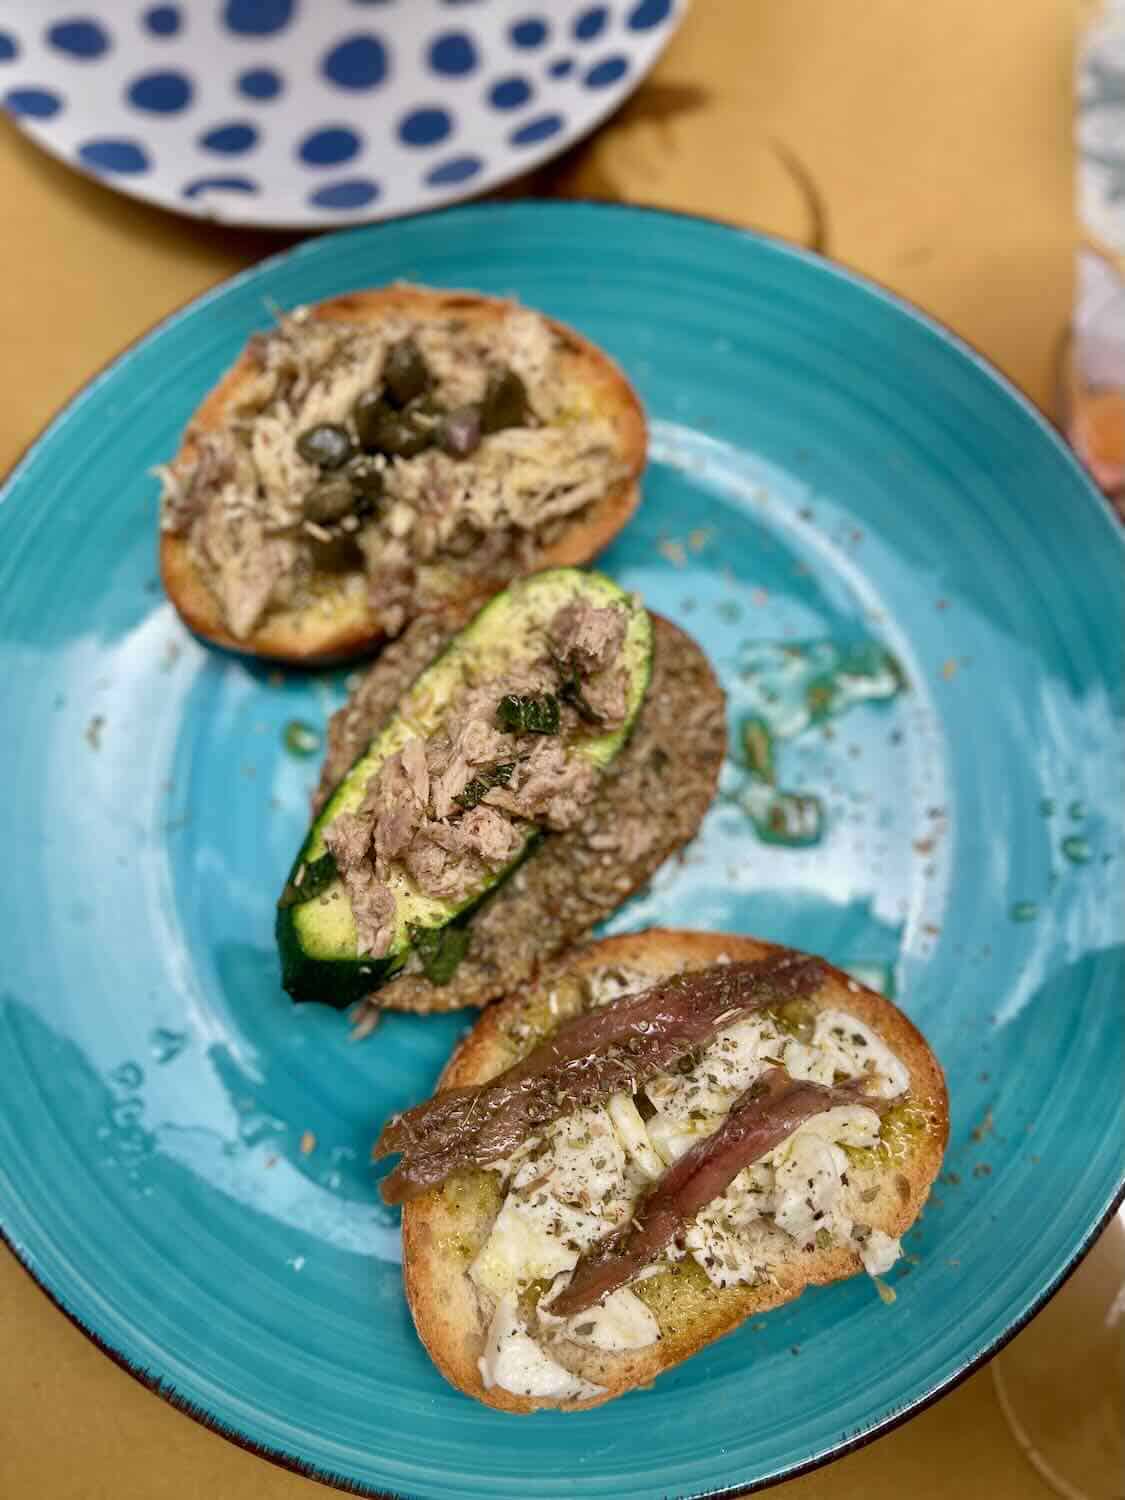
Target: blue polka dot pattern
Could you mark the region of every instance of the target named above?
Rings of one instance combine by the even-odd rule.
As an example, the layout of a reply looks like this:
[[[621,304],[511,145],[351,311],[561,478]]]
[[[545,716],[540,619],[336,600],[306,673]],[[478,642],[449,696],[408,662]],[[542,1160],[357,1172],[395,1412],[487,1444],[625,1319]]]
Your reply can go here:
[[[358,34],[343,41],[327,53],[322,63],[322,71],[329,80],[341,87],[351,89],[369,89],[382,83],[388,72],[387,50],[378,38],[369,34]]]
[[[429,66],[437,73],[449,76],[461,76],[472,72],[478,64],[478,54],[471,37],[462,32],[449,32],[434,39],[429,48]]]
[[[174,5],[158,5],[150,8],[145,14],[144,19],[145,25],[149,32],[155,36],[164,37],[174,36],[181,30],[182,18],[179,7]]]
[[[496,82],[489,93],[489,101],[495,108],[504,110],[519,107],[528,101],[532,95],[532,88],[525,78],[514,75]]]
[[[221,191],[245,194],[254,194],[259,191],[258,184],[252,179],[242,176],[228,175],[226,176],[206,176],[197,178],[187,183],[182,190],[185,198],[192,199],[210,191]]]
[[[563,127],[565,122],[560,114],[550,113],[538,117],[515,130],[509,136],[509,142],[514,146],[521,146],[533,144],[543,141],[558,133]]]
[[[125,139],[102,138],[89,141],[79,146],[78,155],[81,162],[94,171],[129,175],[147,172],[152,164],[147,153],[137,141]]]
[[[39,119],[49,119],[57,115],[62,107],[62,102],[58,95],[45,89],[35,88],[11,89],[4,97],[3,102],[5,108],[14,115],[26,118]]]
[[[452,131],[452,121],[448,112],[441,108],[429,107],[412,111],[403,118],[398,127],[398,134],[404,143],[414,146],[428,146],[444,140]]]
[[[628,59],[622,55],[615,55],[600,62],[590,69],[585,76],[583,81],[588,88],[600,88],[608,86],[618,81],[628,71]]]
[[[359,153],[362,145],[360,137],[349,129],[342,127],[329,127],[314,132],[305,137],[298,147],[298,155],[307,165],[318,166],[337,165],[350,160]]]
[[[294,12],[294,0],[227,0],[223,13],[223,19],[230,30],[241,35],[264,36],[279,32],[289,24]]]
[[[484,163],[480,156],[466,155],[453,158],[432,169],[425,177],[425,182],[431,186],[439,186],[459,184],[475,176],[483,169]]]
[[[316,227],[340,218],[386,218],[496,186],[537,164],[586,132],[637,83],[685,7],[686,0],[363,0],[54,0],[49,6],[0,2],[0,108],[43,144],[149,200],[238,223]],[[93,72],[96,88],[79,87]]]
[[[542,18],[530,17],[513,24],[508,32],[514,46],[527,49],[538,47],[546,41],[548,36],[548,26]]]
[[[47,40],[52,47],[75,58],[86,60],[99,57],[109,49],[110,43],[108,35],[102,26],[93,20],[84,18],[59,22],[51,26],[47,33]]]
[[[199,137],[199,145],[205,149],[228,155],[239,154],[252,148],[259,140],[259,132],[255,126],[246,122],[232,122],[208,130]]]
[[[608,13],[604,4],[590,8],[577,17],[573,25],[573,34],[576,40],[583,41],[593,40],[603,32],[606,26],[608,18]]]
[[[631,29],[637,31],[650,29],[662,23],[670,16],[672,8],[672,0],[641,0],[628,15],[627,24]]]
[[[344,210],[366,206],[375,201],[379,195],[380,190],[378,184],[367,178],[355,178],[319,188],[309,195],[309,201],[313,206],[335,210]]]
[[[143,75],[132,82],[127,89],[128,100],[137,109],[160,114],[176,113],[187,107],[193,97],[193,84],[187,76],[175,71],[159,71]]]
[[[240,74],[237,81],[237,88],[244,96],[261,101],[273,99],[281,93],[283,86],[283,81],[280,75],[271,68],[261,67],[247,70]]]

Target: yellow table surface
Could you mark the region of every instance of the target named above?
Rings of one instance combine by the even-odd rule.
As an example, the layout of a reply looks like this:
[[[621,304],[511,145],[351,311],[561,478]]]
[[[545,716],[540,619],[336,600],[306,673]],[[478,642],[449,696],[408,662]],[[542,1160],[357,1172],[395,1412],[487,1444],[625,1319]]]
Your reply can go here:
[[[1072,268],[1071,70],[1078,6],[1064,0],[698,0],[651,79],[601,133],[523,187],[528,190],[652,202],[742,222],[820,247],[914,300],[973,342],[1046,409],[1052,405],[1055,355],[1069,316]],[[0,407],[0,470],[7,467],[55,410],[111,356],[163,315],[214,282],[290,242],[285,236],[207,226],[130,201],[66,169],[4,125],[0,132],[3,232],[0,236],[0,313],[6,377]],[[43,1296],[11,1257],[0,1252],[0,1497],[28,1500],[270,1500],[313,1494],[312,1484],[231,1446],[153,1397],[94,1348]],[[777,1489],[786,1500],[933,1500],[950,1496],[1044,1500],[1050,1493],[1008,1435],[986,1370],[906,1426],[833,1466]]]

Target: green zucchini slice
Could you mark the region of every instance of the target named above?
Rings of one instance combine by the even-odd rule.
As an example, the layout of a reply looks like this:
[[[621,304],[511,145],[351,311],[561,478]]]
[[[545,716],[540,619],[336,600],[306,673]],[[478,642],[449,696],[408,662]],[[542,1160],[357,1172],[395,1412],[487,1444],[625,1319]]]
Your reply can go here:
[[[419,890],[400,863],[391,864],[387,882],[396,898],[395,931],[389,950],[378,958],[357,953],[357,931],[346,888],[324,839],[324,830],[338,814],[358,810],[369,783],[385,761],[414,737],[430,738],[457,709],[458,696],[467,684],[499,679],[544,657],[547,627],[561,607],[579,599],[598,607],[617,606],[626,613],[626,631],[619,658],[628,674],[624,724],[603,734],[584,711],[580,688],[573,682],[560,681],[559,697],[574,704],[585,727],[580,736],[567,744],[568,754],[584,756],[599,769],[608,765],[623,747],[643,702],[651,673],[651,621],[642,604],[605,576],[572,568],[556,568],[521,579],[487,603],[418,676],[393,713],[332,792],[300,848],[278,905],[276,931],[285,988],[293,998],[344,1006],[393,977],[415,950],[427,975],[439,983],[448,978],[467,945],[463,928],[479,904],[543,841],[542,857],[549,857],[549,836],[530,824],[523,844],[508,864],[488,876],[460,902],[444,901]],[[543,703],[513,699],[498,707],[500,725],[510,728],[521,722],[529,733],[543,728]],[[487,790],[472,783],[465,791],[474,796]]]

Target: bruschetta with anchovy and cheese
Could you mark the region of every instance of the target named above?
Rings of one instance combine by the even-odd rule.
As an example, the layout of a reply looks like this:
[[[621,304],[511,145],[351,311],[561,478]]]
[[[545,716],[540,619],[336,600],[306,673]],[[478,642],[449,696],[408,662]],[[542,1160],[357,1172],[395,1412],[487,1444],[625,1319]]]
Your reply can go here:
[[[941,1067],[918,1031],[894,1005],[818,958],[739,936],[655,930],[592,943],[489,1010],[455,1050],[433,1098],[388,1120],[374,1154],[399,1158],[381,1185],[384,1200],[403,1203],[404,1286],[419,1336],[439,1369],[461,1391],[504,1411],[583,1410],[637,1388],[751,1317],[797,1297],[808,1286],[891,1269],[937,1175],[948,1134],[948,1101]]]

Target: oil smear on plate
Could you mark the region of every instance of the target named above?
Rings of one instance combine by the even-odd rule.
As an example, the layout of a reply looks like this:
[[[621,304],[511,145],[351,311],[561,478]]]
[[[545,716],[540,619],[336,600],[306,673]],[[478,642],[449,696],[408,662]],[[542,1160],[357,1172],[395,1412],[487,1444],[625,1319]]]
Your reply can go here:
[[[889,651],[874,640],[841,647],[828,639],[803,643],[756,642],[746,647],[740,673],[751,710],[740,722],[737,755],[747,777],[734,796],[748,816],[759,839],[773,845],[802,848],[820,843],[825,829],[824,801],[818,794],[789,791],[779,784],[777,758],[781,742],[793,739],[859,703],[894,699],[907,684],[902,668]]]

